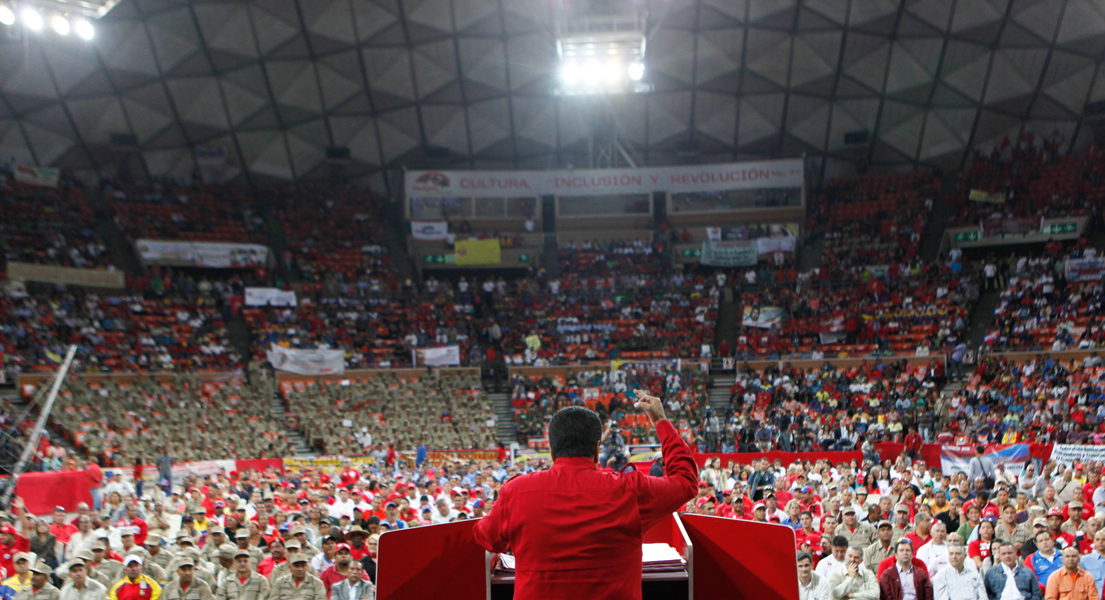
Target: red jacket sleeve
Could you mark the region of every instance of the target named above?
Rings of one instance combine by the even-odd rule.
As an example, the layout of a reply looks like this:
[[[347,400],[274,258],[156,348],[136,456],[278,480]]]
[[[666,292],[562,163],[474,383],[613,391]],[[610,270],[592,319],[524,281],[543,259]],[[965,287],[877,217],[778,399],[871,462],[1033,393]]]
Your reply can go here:
[[[507,524],[509,519],[507,503],[500,500],[495,503],[489,512],[475,523],[473,534],[476,542],[491,552],[504,553],[510,549],[507,533]]]
[[[681,438],[671,422],[665,419],[656,424],[656,430],[662,446],[665,477],[654,477],[641,473],[637,480],[637,491],[642,531],[646,532],[697,495],[699,481],[698,470],[689,447]]]

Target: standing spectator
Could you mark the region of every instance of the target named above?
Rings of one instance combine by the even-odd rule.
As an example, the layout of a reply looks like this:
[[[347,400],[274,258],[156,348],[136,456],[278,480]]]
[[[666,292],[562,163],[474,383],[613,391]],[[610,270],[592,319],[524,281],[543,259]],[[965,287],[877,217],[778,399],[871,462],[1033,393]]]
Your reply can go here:
[[[161,446],[160,453],[156,458],[156,466],[158,470],[158,486],[164,486],[167,488],[172,486],[172,469],[174,458],[169,452],[167,447]]]
[[[1079,566],[1081,556],[1076,548],[1070,547],[1063,551],[1062,556],[1063,568],[1052,573],[1048,578],[1045,595],[1045,600],[1099,600],[1099,595],[1092,575],[1087,571]]]
[[[965,567],[966,553],[965,548],[956,542],[948,546],[948,566],[935,575],[932,580],[934,600],[987,600],[987,594],[979,571]]]
[[[879,578],[880,600],[933,600],[933,586],[928,574],[922,569],[915,567],[913,563],[913,544],[908,540],[902,539],[896,545],[895,561],[894,565],[886,569]]]
[[[986,447],[980,444],[975,449],[975,457],[969,461],[968,480],[972,482],[982,478],[985,483],[985,489],[991,489],[994,484],[994,475],[995,471],[993,461],[989,458],[984,456]]]
[[[965,342],[960,341],[953,351],[951,357],[951,370],[954,377],[953,381],[963,381],[963,364],[966,358],[968,348]]]

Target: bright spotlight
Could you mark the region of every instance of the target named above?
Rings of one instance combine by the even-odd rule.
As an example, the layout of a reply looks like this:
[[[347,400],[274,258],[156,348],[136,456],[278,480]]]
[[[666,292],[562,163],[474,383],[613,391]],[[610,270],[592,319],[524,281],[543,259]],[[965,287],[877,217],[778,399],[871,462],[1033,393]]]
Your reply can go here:
[[[583,72],[583,78],[585,82],[591,85],[596,85],[601,82],[603,75],[603,68],[596,62],[592,61],[585,66]]]
[[[580,71],[578,65],[573,62],[568,62],[562,67],[561,76],[564,82],[569,85],[573,85],[577,84],[580,78]]]
[[[76,34],[80,37],[86,40],[90,40],[94,37],[95,31],[91,23],[85,20],[76,21],[75,28]]]
[[[615,84],[619,82],[622,78],[623,69],[617,61],[610,61],[605,68],[605,78],[608,83]]]
[[[12,10],[8,6],[0,5],[0,24],[11,26],[15,23],[15,15]]]
[[[43,19],[41,14],[36,10],[31,8],[27,8],[22,11],[22,18],[24,23],[29,29],[38,30],[42,28],[43,24]]]
[[[52,19],[51,24],[56,33],[63,36],[70,34],[71,27],[68,20],[61,16],[56,16]]]
[[[644,72],[644,64],[639,62],[635,62],[629,65],[628,72],[630,79],[635,81],[639,81],[643,78]]]

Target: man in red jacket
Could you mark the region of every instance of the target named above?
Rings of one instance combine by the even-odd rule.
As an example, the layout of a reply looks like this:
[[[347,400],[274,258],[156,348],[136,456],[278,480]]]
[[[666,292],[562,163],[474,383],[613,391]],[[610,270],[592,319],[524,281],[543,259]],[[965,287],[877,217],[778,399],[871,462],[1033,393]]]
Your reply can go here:
[[[599,470],[596,463],[604,425],[596,413],[576,405],[560,410],[549,423],[549,442],[554,463],[551,469],[514,478],[501,487],[500,496],[489,514],[474,525],[475,541],[492,552],[513,551],[516,562],[515,598],[537,599],[560,598],[575,600],[587,598],[641,599],[641,535],[696,496],[698,483],[697,470],[691,451],[665,416],[661,400],[637,389],[636,408],[643,410],[655,427],[662,446],[665,477],[653,477],[636,471],[622,474]]]
[[[927,572],[914,564],[914,552],[912,542],[903,538],[896,543],[895,562],[878,577],[880,594],[880,600],[902,600],[908,596],[916,600],[934,600],[934,590]],[[903,587],[913,587],[913,595],[907,595]]]

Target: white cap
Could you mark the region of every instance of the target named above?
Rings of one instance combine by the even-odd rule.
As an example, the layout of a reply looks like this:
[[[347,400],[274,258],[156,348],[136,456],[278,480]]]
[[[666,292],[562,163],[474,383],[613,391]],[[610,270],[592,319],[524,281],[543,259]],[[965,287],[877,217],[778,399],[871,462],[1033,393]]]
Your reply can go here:
[[[137,562],[140,566],[144,563],[140,556],[131,554],[131,555],[126,556],[123,562],[124,565],[128,565],[133,562]]]

